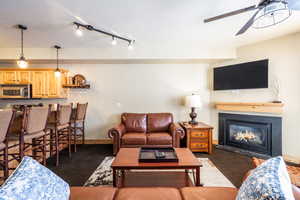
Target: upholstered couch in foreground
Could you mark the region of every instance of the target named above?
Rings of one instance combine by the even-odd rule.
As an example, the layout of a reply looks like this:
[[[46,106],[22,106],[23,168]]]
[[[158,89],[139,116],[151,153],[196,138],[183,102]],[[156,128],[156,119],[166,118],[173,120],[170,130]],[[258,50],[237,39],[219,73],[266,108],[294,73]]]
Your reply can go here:
[[[71,187],[71,191],[70,200],[233,200],[236,198],[238,190],[234,188],[212,187],[187,187],[179,189],[173,188],[162,188],[158,187],[148,188],[124,188],[118,189],[110,187]],[[294,186],[293,189],[295,200],[300,200],[300,190]]]

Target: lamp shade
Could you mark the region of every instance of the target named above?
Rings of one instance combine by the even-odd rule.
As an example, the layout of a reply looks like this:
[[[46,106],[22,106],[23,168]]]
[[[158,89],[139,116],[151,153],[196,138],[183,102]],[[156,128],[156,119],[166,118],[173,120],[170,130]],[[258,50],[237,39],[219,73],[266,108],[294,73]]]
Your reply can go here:
[[[202,106],[201,98],[200,95],[189,95],[191,96],[186,96],[185,101],[185,105],[188,107],[201,108]]]

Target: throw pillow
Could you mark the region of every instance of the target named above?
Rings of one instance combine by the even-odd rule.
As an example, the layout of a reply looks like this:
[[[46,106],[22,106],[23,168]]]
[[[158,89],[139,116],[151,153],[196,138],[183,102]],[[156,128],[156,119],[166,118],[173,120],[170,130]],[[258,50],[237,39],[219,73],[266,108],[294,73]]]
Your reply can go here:
[[[69,185],[59,177],[51,171],[33,159],[25,156],[17,168],[13,173],[0,188],[0,200],[63,200],[69,200],[70,190]]]
[[[280,157],[276,157],[268,160],[263,163],[255,169],[252,172],[244,182],[241,187],[235,200],[266,200],[270,199],[283,200],[294,200],[294,198],[292,190],[291,183],[285,164],[284,160]]]

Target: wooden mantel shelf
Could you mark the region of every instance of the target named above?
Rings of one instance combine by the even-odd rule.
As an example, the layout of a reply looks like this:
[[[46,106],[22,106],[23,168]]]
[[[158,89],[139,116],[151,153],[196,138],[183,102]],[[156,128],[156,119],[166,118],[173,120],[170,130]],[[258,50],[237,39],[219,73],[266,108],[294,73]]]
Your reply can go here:
[[[216,102],[215,105],[217,110],[231,111],[244,112],[248,112],[267,113],[280,114],[283,112],[283,108],[284,104],[282,103],[277,103],[261,102],[263,103],[257,102],[248,102],[250,103],[244,102]]]

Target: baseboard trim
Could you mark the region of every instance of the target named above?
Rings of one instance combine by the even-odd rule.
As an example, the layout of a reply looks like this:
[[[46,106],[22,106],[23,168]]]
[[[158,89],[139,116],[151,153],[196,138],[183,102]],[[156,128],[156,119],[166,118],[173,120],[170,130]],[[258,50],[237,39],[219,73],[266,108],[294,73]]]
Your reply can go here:
[[[112,140],[108,138],[106,139],[87,139],[85,140],[85,144],[112,144]]]

